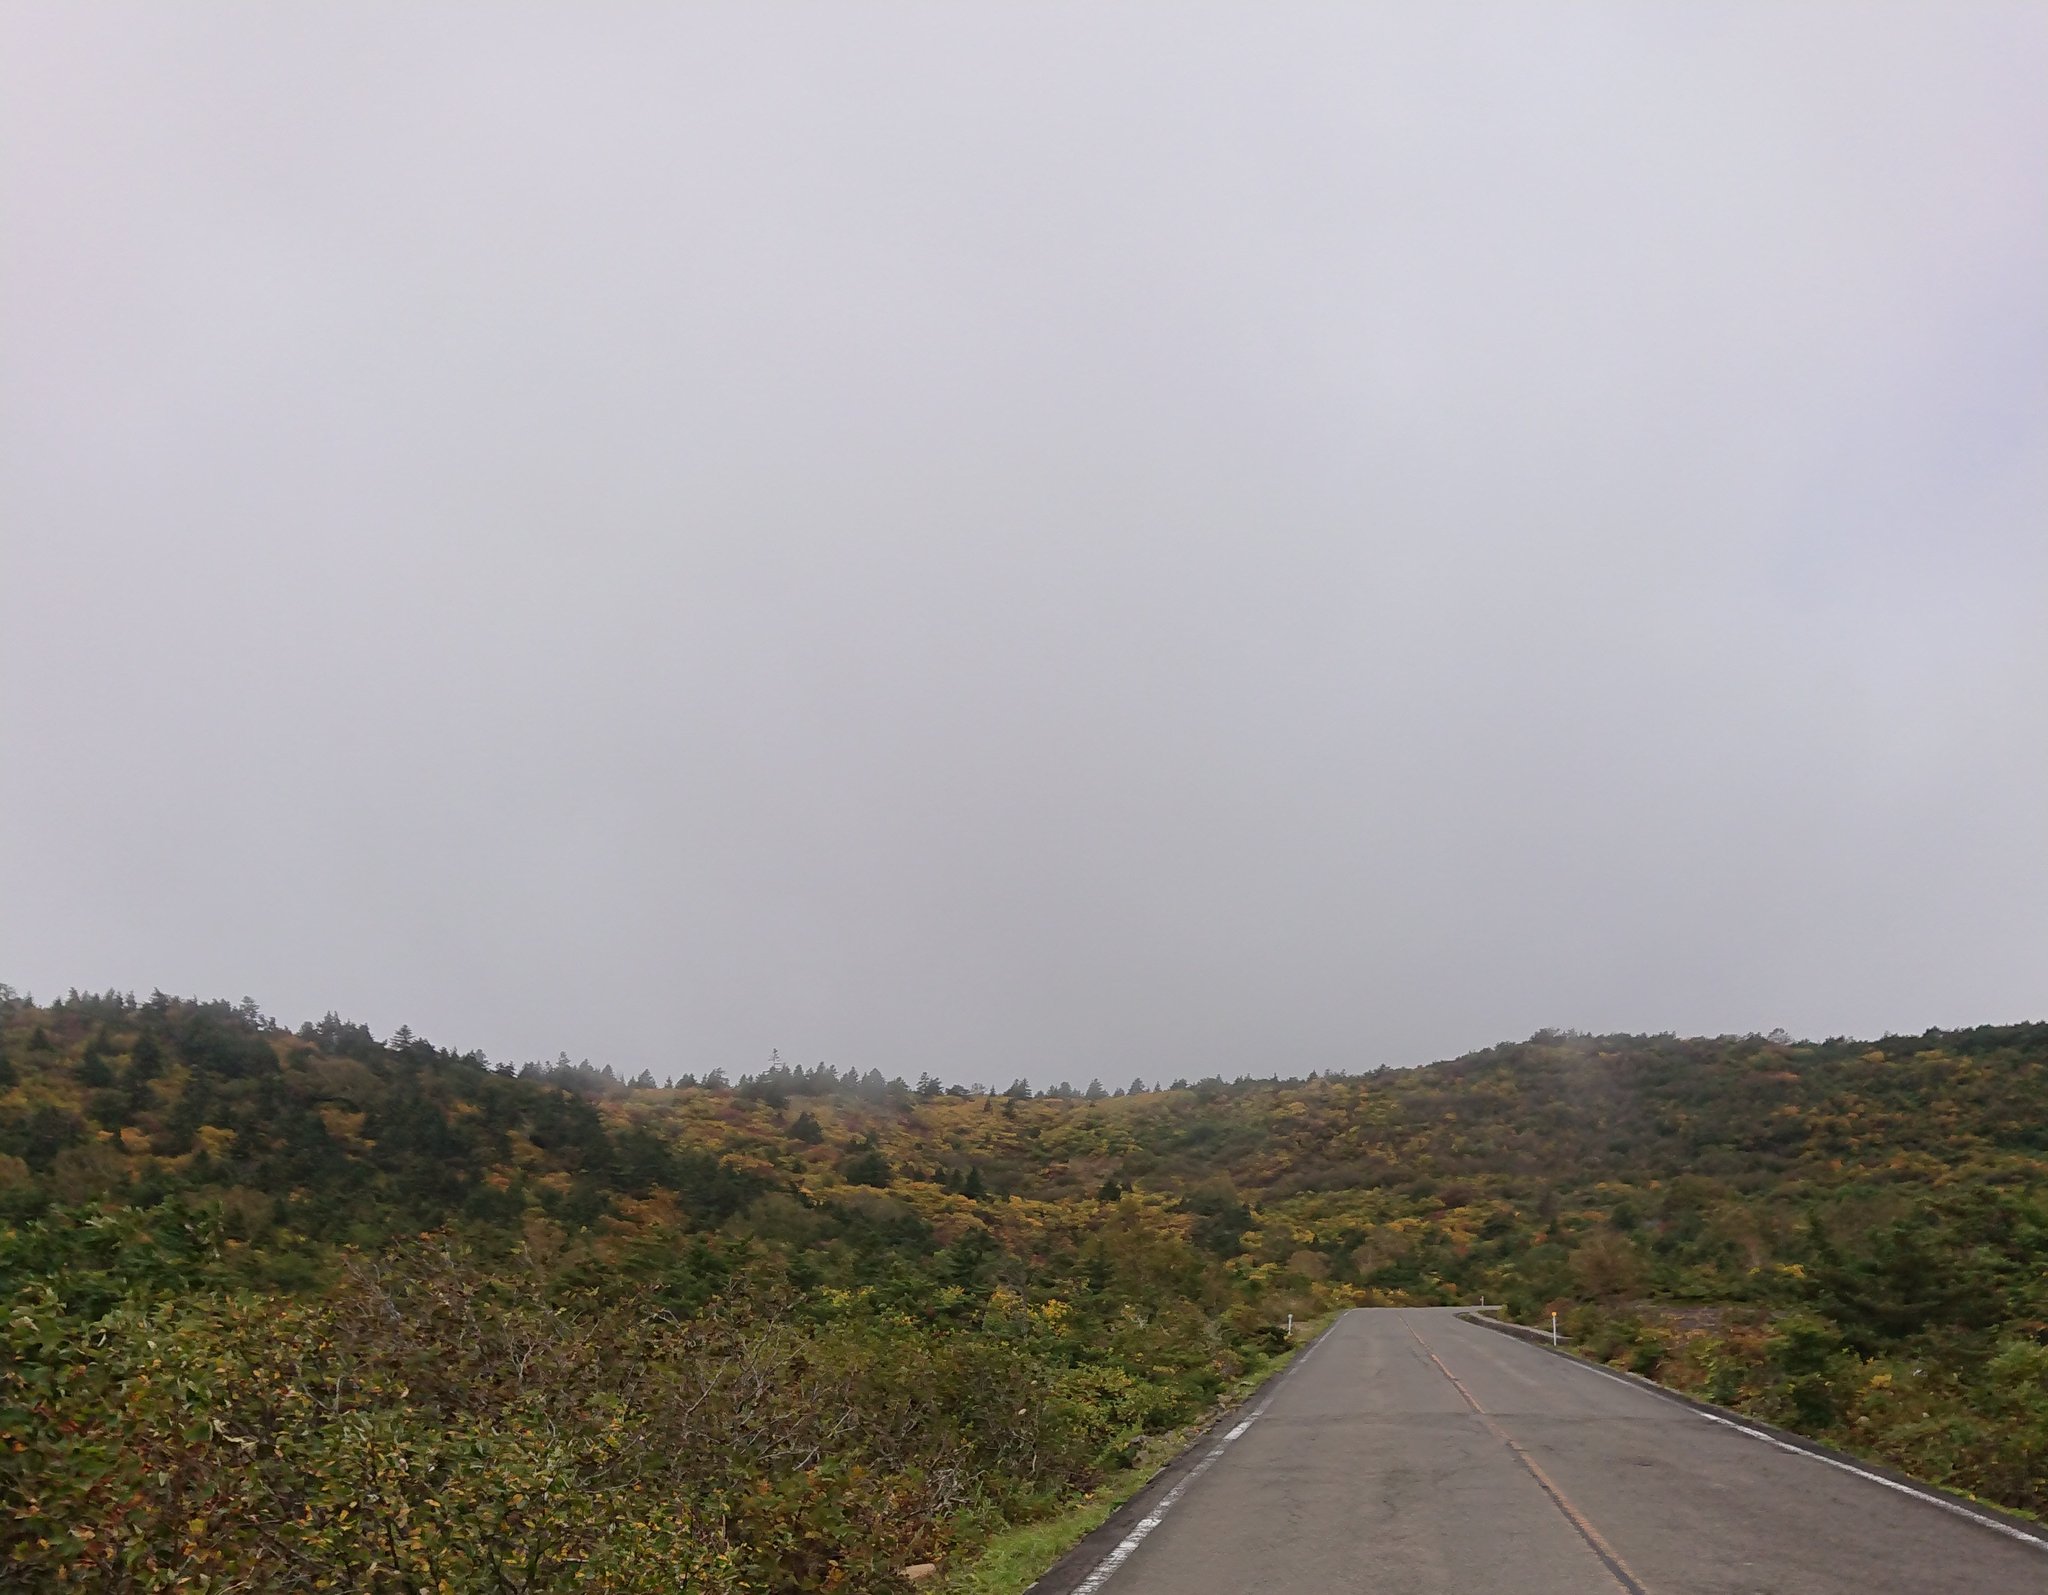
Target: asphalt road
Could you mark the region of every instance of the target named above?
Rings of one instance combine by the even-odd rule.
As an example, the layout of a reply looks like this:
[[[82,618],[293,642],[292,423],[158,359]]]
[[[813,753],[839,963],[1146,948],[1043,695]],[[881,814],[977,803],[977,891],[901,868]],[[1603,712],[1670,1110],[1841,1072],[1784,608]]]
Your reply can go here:
[[[1247,1425],[1216,1439],[1140,1505],[1141,1516],[1066,1564],[1057,1587],[1084,1595],[1247,1595],[1251,1592],[1397,1592],[1406,1595],[1962,1595],[2048,1595],[2048,1551],[1803,1454],[1782,1449],[1633,1385],[1435,1309],[1348,1312],[1265,1396]]]

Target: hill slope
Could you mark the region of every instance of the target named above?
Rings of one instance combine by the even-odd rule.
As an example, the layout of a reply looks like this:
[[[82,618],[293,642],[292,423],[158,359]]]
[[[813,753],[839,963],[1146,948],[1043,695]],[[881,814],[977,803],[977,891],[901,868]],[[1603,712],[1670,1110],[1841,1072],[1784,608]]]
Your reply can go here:
[[[1071,1096],[985,1095],[800,1069],[667,1091],[570,1064],[515,1072],[335,1019],[287,1033],[248,1005],[84,995],[40,1007],[0,994],[0,1242],[12,1307],[0,1416],[24,1444],[3,1462],[8,1556],[24,1576],[143,1588],[182,1579],[451,1588],[653,1587],[688,1573],[707,1589],[874,1588],[1066,1499],[1269,1356],[1279,1320],[1345,1304],[1503,1300],[1529,1318],[1558,1309],[1593,1352],[2021,1508],[2048,1509],[2048,1210],[2048,1025],[1991,1028],[1867,1042],[1548,1035],[1414,1071]]]

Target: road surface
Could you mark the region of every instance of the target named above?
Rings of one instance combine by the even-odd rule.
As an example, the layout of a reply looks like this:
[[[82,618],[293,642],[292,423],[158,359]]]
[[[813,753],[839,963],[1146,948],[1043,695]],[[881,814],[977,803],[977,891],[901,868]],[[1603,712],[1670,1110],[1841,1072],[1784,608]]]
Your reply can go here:
[[[1347,1312],[1232,1429],[1221,1433],[1139,1502],[1137,1522],[1121,1522],[1041,1582],[1043,1595],[1364,1595],[1934,1595],[2048,1595],[2048,1550],[1815,1458],[1737,1430],[1642,1388],[1436,1309]]]

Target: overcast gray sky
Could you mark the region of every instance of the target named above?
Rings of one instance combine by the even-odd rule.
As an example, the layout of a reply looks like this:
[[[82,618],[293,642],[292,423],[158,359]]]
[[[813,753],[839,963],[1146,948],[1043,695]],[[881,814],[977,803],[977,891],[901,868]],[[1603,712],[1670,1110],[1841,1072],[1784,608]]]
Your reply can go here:
[[[73,984],[254,998],[290,1022],[328,1010],[511,1059],[568,1053],[656,1074],[784,1057],[964,1080],[1298,1071],[1418,1062],[1542,1027],[1833,1034],[2048,1017],[2048,9],[2036,3],[1356,5],[77,5],[0,17],[0,666],[0,977],[44,995]]]

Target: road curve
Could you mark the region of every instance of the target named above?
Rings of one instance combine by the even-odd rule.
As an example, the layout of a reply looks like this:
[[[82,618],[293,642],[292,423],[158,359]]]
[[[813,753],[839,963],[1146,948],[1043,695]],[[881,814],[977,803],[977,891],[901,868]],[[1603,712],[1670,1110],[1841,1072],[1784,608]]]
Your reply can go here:
[[[1379,1309],[1347,1312],[1245,1417],[1143,1501],[1140,1515],[1041,1580],[1039,1595],[1265,1595],[1269,1590],[1439,1595],[2037,1595],[2048,1595],[2048,1551],[1820,1460],[1743,1433],[1632,1384],[1436,1310]]]

